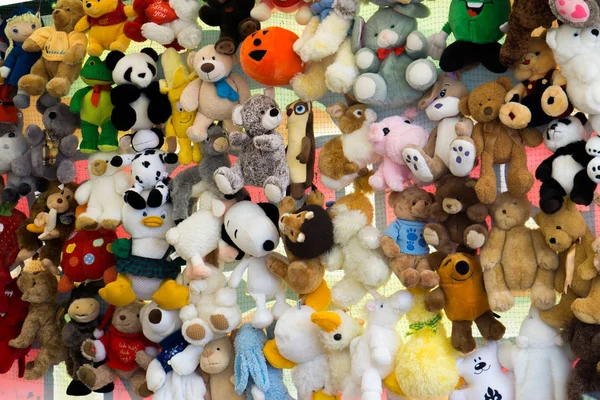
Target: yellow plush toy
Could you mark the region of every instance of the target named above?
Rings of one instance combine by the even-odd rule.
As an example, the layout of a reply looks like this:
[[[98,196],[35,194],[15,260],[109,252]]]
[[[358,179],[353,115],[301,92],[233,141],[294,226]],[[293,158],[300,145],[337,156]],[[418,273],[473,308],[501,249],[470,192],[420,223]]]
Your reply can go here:
[[[172,108],[172,113],[166,123],[166,135],[169,148],[174,144],[173,141],[177,141],[179,145],[179,163],[186,166],[192,162],[199,163],[202,157],[200,144],[191,142],[186,133],[187,129],[193,125],[196,113],[196,110],[192,111],[187,111],[181,106],[180,99],[183,91],[187,85],[197,77],[195,71],[189,73],[179,53],[174,48],[169,48],[162,54],[161,61],[161,65],[165,74],[165,79],[160,81],[160,89],[163,94],[167,94]]]
[[[136,14],[132,6],[125,6],[121,0],[84,0],[83,3],[86,16],[81,18],[75,27],[75,32],[85,32],[89,30],[88,37],[88,54],[91,56],[100,56],[106,50],[117,50],[124,53],[127,49],[130,43],[130,39],[125,36],[123,29],[125,23],[129,17],[135,17]]]

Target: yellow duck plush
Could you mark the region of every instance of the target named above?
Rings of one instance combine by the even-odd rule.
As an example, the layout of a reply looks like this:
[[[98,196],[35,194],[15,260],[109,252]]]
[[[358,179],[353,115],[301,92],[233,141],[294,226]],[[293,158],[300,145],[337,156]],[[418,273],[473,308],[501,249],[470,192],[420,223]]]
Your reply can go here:
[[[186,133],[187,129],[193,125],[196,113],[196,110],[190,112],[185,110],[180,103],[180,99],[183,91],[187,85],[197,77],[195,71],[189,73],[179,53],[173,48],[169,48],[163,54],[161,58],[161,62],[165,75],[165,79],[160,81],[160,89],[163,94],[167,94],[172,107],[172,113],[166,123],[166,135],[169,146],[171,146],[173,140],[177,141],[179,145],[179,163],[186,166],[192,162],[199,163],[202,157],[200,143],[192,143]]]
[[[442,312],[433,313],[426,310],[424,300],[428,291],[418,288],[408,290],[413,294],[414,307],[405,315],[410,323],[405,343],[397,354],[396,360],[395,373],[389,376],[384,382],[389,389],[396,394],[402,395],[414,400],[444,398],[459,386],[460,378],[456,364],[456,360],[463,355],[454,350],[448,337],[442,321],[443,316]]]
[[[130,39],[126,37],[123,31],[124,25],[128,18],[137,16],[132,6],[125,6],[121,0],[83,0],[83,8],[86,15],[79,20],[74,29],[77,32],[84,32],[88,31],[88,54],[91,56],[101,56],[105,50],[116,50],[125,53],[130,43]]]

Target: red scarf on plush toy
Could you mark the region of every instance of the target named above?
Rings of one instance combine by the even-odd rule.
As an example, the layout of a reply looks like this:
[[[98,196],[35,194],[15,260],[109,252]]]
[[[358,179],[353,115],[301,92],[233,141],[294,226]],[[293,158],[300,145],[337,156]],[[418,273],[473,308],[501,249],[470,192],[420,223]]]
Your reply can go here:
[[[122,1],[118,0],[117,8],[113,11],[109,13],[105,14],[100,17],[96,18],[89,16],[87,16],[88,23],[92,26],[109,26],[118,24],[123,22],[127,20],[128,18],[125,13],[124,9],[124,5]]]
[[[101,91],[111,91],[112,87],[111,85],[95,85],[92,87],[92,91],[91,102],[94,107],[98,107],[100,99]]]

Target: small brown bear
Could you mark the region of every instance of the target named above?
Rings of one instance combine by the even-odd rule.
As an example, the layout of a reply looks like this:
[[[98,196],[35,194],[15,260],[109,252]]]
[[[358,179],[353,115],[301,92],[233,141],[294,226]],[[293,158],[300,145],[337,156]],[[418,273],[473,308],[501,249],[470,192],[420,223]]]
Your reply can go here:
[[[426,224],[431,215],[431,208],[436,199],[433,195],[418,187],[410,187],[401,192],[391,192],[388,198],[388,203],[393,210],[397,219],[388,226],[382,239],[381,246],[384,253],[389,260],[389,267],[407,289],[413,288],[417,285],[424,289],[431,289],[438,285],[439,279],[436,273],[429,269],[427,262],[422,262],[429,251],[429,247],[423,236],[423,231]]]
[[[559,303],[549,310],[540,312],[540,314],[545,323],[558,329],[563,328],[574,316],[585,323],[594,324],[600,324],[600,278],[594,263],[593,236],[586,223],[582,213],[577,209],[577,205],[566,197],[564,204],[556,213],[548,214],[541,212],[535,215],[534,219],[550,248],[558,253],[559,263],[554,282],[555,291],[563,293]]]
[[[33,257],[39,251],[39,258],[43,267],[57,275],[64,242],[69,238],[75,227],[75,213],[77,206],[74,194],[78,186],[75,182],[62,185],[57,182],[50,184],[49,189],[37,198],[33,204],[30,216],[18,227],[17,236],[20,250],[17,260],[21,262]]]
[[[556,299],[554,288],[554,280],[555,272],[558,267],[558,256],[548,245],[539,229],[530,229],[525,225],[531,214],[532,206],[526,196],[516,197],[507,192],[498,195],[495,202],[489,207],[492,221],[492,226],[486,243],[481,250],[480,259],[483,270],[484,281],[489,303],[492,310],[500,312],[505,312],[512,308],[515,300],[510,291],[523,291],[531,289],[531,300],[533,305],[540,310],[546,310],[554,306]]]
[[[200,362],[200,368],[203,373],[208,375],[208,379],[204,379],[213,400],[223,399],[232,400],[244,400],[247,396],[237,394],[235,390],[235,351],[232,343],[235,336],[232,332],[232,337],[228,336],[212,341],[205,346]]]
[[[490,309],[485,291],[481,266],[475,256],[464,253],[455,253],[448,255],[439,251],[427,256],[427,261],[440,277],[440,283],[438,287],[426,295],[425,306],[428,311],[435,312],[444,309],[448,318],[452,323],[451,345],[457,350],[463,353],[469,353],[475,349],[476,343],[472,333],[472,325],[474,321],[483,338],[489,341],[496,341],[502,338],[505,332],[505,326],[496,319],[493,313]]]
[[[459,105],[461,112],[464,116],[469,116],[477,122],[472,136],[481,164],[480,177],[476,185],[475,190],[480,201],[485,204],[490,204],[494,202],[497,192],[497,182],[493,164],[509,164],[506,181],[508,189],[514,196],[523,196],[529,191],[534,182],[534,178],[527,166],[527,156],[525,147],[535,148],[542,143],[543,139],[541,132],[534,128],[526,128],[518,130],[508,129],[499,119],[501,108],[504,104],[506,95],[512,88],[512,83],[509,78],[503,76],[494,81],[485,83],[474,89],[471,94],[462,98]]]
[[[564,328],[562,332],[562,339],[569,344],[574,356],[579,359],[574,367],[571,371],[567,385],[568,400],[580,400],[585,393],[592,393],[600,391],[600,372],[599,368],[600,360],[600,326],[595,324],[587,324],[576,319],[572,319]]]
[[[28,380],[34,380],[41,379],[46,373],[50,366],[58,364],[67,359],[68,353],[61,338],[61,329],[57,317],[56,302],[58,294],[58,282],[55,276],[48,271],[29,272],[23,271],[17,281],[17,285],[22,293],[22,300],[29,303],[29,311],[25,320],[19,336],[9,341],[9,346],[16,348],[27,348],[37,339],[40,345],[40,350],[34,361],[28,362],[24,377]]]
[[[484,245],[488,234],[488,229],[485,220],[488,215],[487,207],[480,203],[475,192],[476,180],[469,178],[462,178],[446,175],[436,183],[436,203],[431,206],[431,215],[437,222],[427,223],[424,228],[424,240],[439,251],[448,253],[452,252],[455,245],[457,246],[457,251],[473,253]]]

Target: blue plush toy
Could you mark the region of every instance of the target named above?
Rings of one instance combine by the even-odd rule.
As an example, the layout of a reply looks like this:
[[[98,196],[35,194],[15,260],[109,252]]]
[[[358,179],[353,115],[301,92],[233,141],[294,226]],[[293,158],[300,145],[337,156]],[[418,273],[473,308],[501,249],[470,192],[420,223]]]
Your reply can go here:
[[[250,400],[261,397],[261,393],[265,400],[282,400],[291,399],[283,382],[283,372],[273,367],[267,362],[263,353],[263,348],[267,340],[267,337],[263,330],[254,329],[251,324],[247,323],[240,327],[235,338],[235,391],[239,394],[246,392],[246,398]]]

